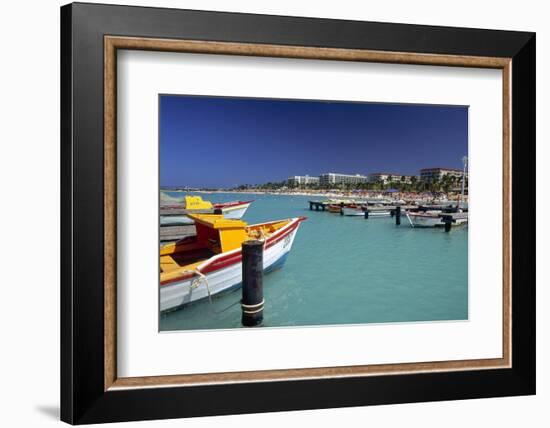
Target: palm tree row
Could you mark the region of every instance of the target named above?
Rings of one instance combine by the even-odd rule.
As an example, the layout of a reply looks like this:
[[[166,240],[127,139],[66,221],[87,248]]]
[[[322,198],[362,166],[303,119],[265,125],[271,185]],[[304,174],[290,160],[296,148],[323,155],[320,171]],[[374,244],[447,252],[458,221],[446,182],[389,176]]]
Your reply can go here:
[[[327,184],[314,183],[297,185],[290,185],[285,181],[275,182],[253,185],[241,185],[235,188],[241,190],[250,189],[273,190],[279,190],[285,188],[311,190],[321,190],[338,189],[343,190],[384,191],[390,189],[394,189],[404,192],[444,192],[455,191],[460,187],[461,181],[461,177],[450,175],[445,175],[440,179],[434,179],[427,181],[418,179],[415,175],[408,181],[404,175],[400,179],[387,182],[380,180],[374,182]],[[466,178],[466,187],[468,181]]]

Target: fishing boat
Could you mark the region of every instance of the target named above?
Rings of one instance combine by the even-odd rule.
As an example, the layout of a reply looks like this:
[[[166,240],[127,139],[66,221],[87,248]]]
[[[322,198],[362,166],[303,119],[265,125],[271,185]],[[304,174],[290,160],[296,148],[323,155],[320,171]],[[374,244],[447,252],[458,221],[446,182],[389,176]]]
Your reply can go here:
[[[191,196],[187,195],[184,199],[183,209],[188,210],[190,214],[219,209],[221,209],[223,217],[231,219],[241,219],[245,214],[250,205],[254,201],[236,201],[221,203],[213,203],[204,200],[199,196]],[[160,220],[160,225],[176,225],[193,224],[194,221],[187,215],[161,215]],[[167,208],[183,208],[180,206],[164,206]]]
[[[369,210],[369,218],[372,217],[387,217],[391,216],[391,211],[389,210]]]
[[[364,215],[364,211],[362,206],[360,205],[347,205],[343,207],[342,206],[342,211],[343,215],[348,216],[362,216]]]
[[[445,224],[442,217],[445,213],[440,210],[431,210],[424,212],[410,212],[406,213],[413,227],[444,227]],[[469,221],[466,214],[465,217],[457,216],[451,226],[458,226],[466,224]]]
[[[340,205],[333,204],[329,204],[327,207],[328,211],[332,213],[338,213],[338,214],[342,213],[342,206]]]
[[[440,210],[430,210],[425,212],[407,212],[406,215],[411,223],[411,226],[416,227],[430,227],[445,226],[440,216],[441,212]]]
[[[327,204],[337,205],[344,204],[352,204],[356,202],[355,200],[349,199],[342,199],[332,198],[324,201]]]
[[[242,265],[241,246],[244,241],[251,239],[260,239],[264,241],[263,267],[266,273],[283,266],[290,251],[299,226],[306,217],[299,217],[251,225],[241,220],[228,219],[218,214],[195,214],[189,216],[195,221],[196,235],[162,247],[160,251],[160,311],[166,311],[178,308],[203,299],[210,298],[219,293],[240,287],[242,280]]]

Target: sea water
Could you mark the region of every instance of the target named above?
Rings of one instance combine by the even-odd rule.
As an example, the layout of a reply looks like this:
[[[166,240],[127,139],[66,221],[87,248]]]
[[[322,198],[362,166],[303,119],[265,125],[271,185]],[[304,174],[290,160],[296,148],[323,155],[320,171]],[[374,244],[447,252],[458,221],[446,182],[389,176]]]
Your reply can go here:
[[[468,318],[468,230],[465,226],[453,228],[448,234],[441,228],[411,228],[406,216],[402,215],[400,226],[395,225],[395,218],[387,217],[365,219],[361,216],[349,217],[322,211],[310,211],[308,201],[314,197],[260,194],[213,193],[200,196],[215,203],[235,200],[254,200],[243,219],[250,224],[307,215],[307,220],[301,223],[289,255],[283,267],[264,276],[264,327],[304,326],[425,321],[464,320]],[[205,300],[160,316],[160,330],[222,329],[241,328],[240,289],[218,296],[214,296],[211,303]],[[168,194],[182,197],[181,193]]]

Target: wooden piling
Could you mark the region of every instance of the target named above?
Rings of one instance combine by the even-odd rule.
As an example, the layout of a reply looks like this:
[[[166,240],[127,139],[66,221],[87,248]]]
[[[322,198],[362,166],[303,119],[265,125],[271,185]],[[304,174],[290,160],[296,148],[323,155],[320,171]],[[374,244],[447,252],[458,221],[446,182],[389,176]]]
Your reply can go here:
[[[260,240],[250,240],[242,242],[242,298],[241,302],[242,316],[242,325],[248,327],[259,326],[263,321],[263,310],[264,306],[263,289],[263,250],[264,242]]]
[[[401,223],[401,207],[399,206],[397,206],[395,210],[395,215],[396,225],[400,225]]]

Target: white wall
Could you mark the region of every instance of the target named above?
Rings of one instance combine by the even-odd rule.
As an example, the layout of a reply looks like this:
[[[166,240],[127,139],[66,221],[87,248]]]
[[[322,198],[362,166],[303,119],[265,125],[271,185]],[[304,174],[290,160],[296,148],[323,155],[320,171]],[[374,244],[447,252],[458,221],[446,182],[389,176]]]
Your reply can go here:
[[[59,366],[59,226],[59,7],[63,2],[52,0],[32,1],[4,2],[0,18],[2,37],[2,60],[0,68],[0,152],[0,187],[3,204],[0,209],[1,281],[0,316],[2,337],[0,363],[2,425],[40,427],[58,423]],[[390,1],[360,2],[356,0],[320,1],[273,0],[264,2],[239,0],[190,0],[125,1],[129,4],[332,18],[537,31],[538,63],[537,131],[539,184],[543,184],[541,170],[550,160],[549,137],[548,116],[549,76],[550,29],[547,22],[548,14],[542,1],[494,1],[464,0],[458,2],[394,0]],[[549,419],[545,405],[550,404],[549,333],[550,318],[547,309],[550,279],[548,265],[550,254],[545,243],[550,237],[539,214],[538,225],[538,396],[532,397],[508,398],[341,409],[193,419],[185,421],[186,427],[240,427],[254,423],[267,428],[287,425],[346,426],[468,427],[473,426],[543,426]],[[548,191],[538,186],[539,212],[548,212],[550,207]],[[181,426],[182,420],[149,423],[156,426]]]

